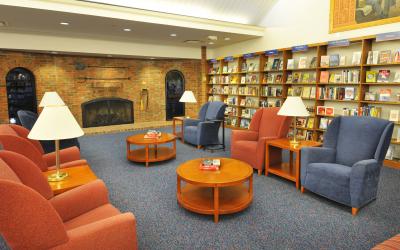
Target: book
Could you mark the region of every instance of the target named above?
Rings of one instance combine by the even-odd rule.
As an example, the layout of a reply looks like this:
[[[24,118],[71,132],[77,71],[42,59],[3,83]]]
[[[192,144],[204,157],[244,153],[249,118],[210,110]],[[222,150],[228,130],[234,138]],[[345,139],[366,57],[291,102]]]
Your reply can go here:
[[[220,168],[221,164],[219,159],[205,159],[201,162],[200,167],[200,169],[203,170],[218,171]]]
[[[396,83],[400,83],[400,72],[396,72],[394,78],[393,82]]]
[[[380,51],[379,56],[379,63],[382,64],[386,64],[391,63],[391,50],[387,50],[383,51]]]
[[[400,114],[400,110],[390,110],[389,119],[389,121],[398,122],[399,122]]]
[[[340,57],[339,54],[332,54],[331,56],[330,54],[329,61],[329,65],[330,67],[334,67],[339,66],[340,61]]]
[[[282,61],[278,58],[275,58],[273,61],[273,63],[271,69],[274,70],[278,70],[280,65],[280,61]]]
[[[326,112],[325,106],[317,106],[317,115],[318,115],[324,116],[325,114],[325,110]]]
[[[373,51],[372,54],[372,63],[370,64],[378,64],[379,55],[379,51]]]
[[[290,72],[287,77],[286,83],[292,83],[293,79],[293,76]]]
[[[299,83],[300,77],[301,77],[301,73],[297,72],[293,73],[293,78],[292,82],[295,83]]]
[[[295,61],[294,59],[288,59],[287,64],[287,69],[294,69],[294,65]]]
[[[374,101],[376,100],[376,96],[375,93],[369,92],[365,92],[364,100],[365,99],[367,101]]]
[[[330,57],[328,56],[321,56],[320,68],[321,67],[329,67],[329,61]]]
[[[361,61],[361,52],[353,52],[352,63],[352,65],[360,65]]]
[[[393,59],[393,63],[400,63],[400,50],[397,50],[394,54]]]
[[[241,79],[240,83],[243,84],[247,83],[246,82],[246,76],[242,76]]]
[[[311,60],[309,67],[312,68],[316,68],[317,66],[317,57],[313,57]]]
[[[316,98],[316,87],[311,87],[310,94],[310,98]]]
[[[378,72],[376,71],[367,71],[366,74],[366,83],[373,83],[377,82],[377,76]]]
[[[328,116],[334,116],[334,107],[326,107],[325,110],[325,115]]]
[[[355,98],[355,88],[353,87],[345,87],[345,94],[344,99],[347,100],[354,100]]]
[[[321,71],[320,78],[320,83],[328,83],[329,81],[329,72],[327,71]]]
[[[247,68],[247,66],[246,62],[243,62],[241,66],[241,70],[242,72],[246,72]]]
[[[390,70],[379,70],[379,72],[377,78],[377,82],[382,83],[388,83],[389,81],[390,74]]]
[[[308,128],[312,129],[314,126],[314,117],[309,117],[307,121],[307,128]]]
[[[379,92],[379,101],[390,101],[392,90],[390,89],[381,89]]]
[[[346,56],[340,56],[339,66],[345,66],[346,64]]]
[[[324,117],[323,116],[320,120],[320,124],[319,128],[324,130],[327,129],[328,125],[328,118]]]
[[[155,139],[160,138],[162,134],[161,133],[160,131],[154,130],[148,130],[144,136],[145,139]]]
[[[300,57],[299,60],[298,67],[299,69],[303,69],[307,68],[307,57]]]
[[[304,83],[309,83],[310,81],[310,73],[303,73],[302,76],[301,82]]]

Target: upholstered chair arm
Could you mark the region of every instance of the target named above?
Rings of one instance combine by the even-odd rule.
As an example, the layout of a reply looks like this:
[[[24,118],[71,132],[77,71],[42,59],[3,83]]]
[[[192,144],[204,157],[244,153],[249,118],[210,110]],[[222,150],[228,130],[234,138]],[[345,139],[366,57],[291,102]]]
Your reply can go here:
[[[232,142],[237,141],[243,140],[250,141],[257,141],[258,139],[258,134],[260,134],[256,131],[246,130],[232,130],[231,133],[231,138]]]
[[[44,151],[39,141],[35,140],[32,140],[28,138],[29,132],[31,132],[27,129],[25,127],[13,124],[8,125],[11,126],[14,131],[21,137],[28,140],[31,144],[33,144],[38,151],[42,154],[44,154]]]
[[[187,126],[197,126],[200,121],[199,119],[195,119],[187,118],[183,120],[183,123],[184,127]]]
[[[219,122],[205,121],[203,122],[199,122],[197,126],[198,127],[197,138],[198,145],[206,145],[215,144],[219,143],[218,135],[220,123]]]
[[[108,191],[103,181],[99,180],[94,181],[89,183],[73,189],[58,195],[51,199],[50,201],[54,208],[56,209],[63,221],[67,221],[89,211],[94,209],[98,207],[109,203]]]
[[[264,150],[265,150],[265,145],[266,141],[270,140],[279,139],[279,137],[277,136],[269,136],[267,137],[261,137],[258,139],[257,150],[261,149]]]
[[[80,154],[79,148],[75,146],[73,147],[72,147],[60,150],[60,163],[65,163],[73,161],[80,160],[81,159]],[[56,153],[54,152],[50,152],[52,153],[45,154],[43,155],[43,159],[44,159],[48,167],[54,166],[56,163]]]
[[[305,182],[305,178],[307,171],[307,166],[312,163],[333,163],[335,162],[336,154],[336,150],[331,148],[321,147],[306,147],[301,149],[301,182],[303,183]]]
[[[356,162],[352,167],[350,177],[350,188],[351,206],[357,208],[362,206],[370,201],[376,197],[380,172],[381,165],[377,160],[373,159],[369,159]]]
[[[70,240],[65,244],[59,246],[53,249],[131,249],[138,249],[137,243],[136,222],[134,215],[131,213],[124,213],[101,220],[66,231]]]

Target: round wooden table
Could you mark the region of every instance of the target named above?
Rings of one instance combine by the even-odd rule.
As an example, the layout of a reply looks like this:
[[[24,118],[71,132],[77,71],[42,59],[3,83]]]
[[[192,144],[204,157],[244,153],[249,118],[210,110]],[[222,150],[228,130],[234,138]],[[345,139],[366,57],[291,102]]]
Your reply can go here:
[[[177,199],[179,204],[183,207],[193,212],[204,214],[214,215],[214,223],[218,222],[220,214],[228,214],[238,212],[243,210],[251,204],[253,197],[253,169],[249,164],[235,159],[225,158],[221,158],[221,165],[219,171],[214,171],[200,170],[200,165],[203,159],[194,159],[181,164],[177,169]],[[182,179],[186,185],[181,185]],[[248,181],[248,185],[244,184]]]
[[[126,138],[127,150],[127,159],[131,161],[138,162],[145,162],[147,168],[150,162],[157,162],[167,160],[176,157],[176,144],[175,135],[167,133],[162,133],[159,138],[152,139],[148,139],[144,138],[144,134],[138,134],[130,136]],[[131,150],[131,144],[146,146],[142,148]],[[162,144],[173,142],[173,148],[166,146],[160,147],[157,145]],[[153,145],[153,147],[149,146]]]

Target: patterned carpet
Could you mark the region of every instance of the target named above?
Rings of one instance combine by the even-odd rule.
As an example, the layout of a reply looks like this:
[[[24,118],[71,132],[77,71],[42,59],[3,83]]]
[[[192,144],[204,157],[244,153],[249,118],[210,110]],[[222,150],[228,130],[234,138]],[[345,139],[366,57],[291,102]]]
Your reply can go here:
[[[277,177],[254,176],[254,199],[252,205],[246,210],[237,214],[221,216],[219,224],[214,224],[212,216],[199,215],[188,211],[178,206],[176,199],[176,175],[175,170],[180,163],[190,159],[208,156],[229,156],[229,151],[208,152],[177,142],[177,159],[151,165],[148,169],[141,165],[126,161],[125,137],[133,132],[91,136],[80,138],[83,157],[87,159],[98,177],[105,181],[109,189],[112,203],[122,211],[132,211],[137,218],[137,229],[140,249],[368,249],[380,242],[400,232],[400,171],[388,168],[382,168],[378,199],[362,209],[356,217],[351,216],[350,209],[310,193],[302,194],[295,188],[294,184]],[[227,130],[227,142],[231,141]]]

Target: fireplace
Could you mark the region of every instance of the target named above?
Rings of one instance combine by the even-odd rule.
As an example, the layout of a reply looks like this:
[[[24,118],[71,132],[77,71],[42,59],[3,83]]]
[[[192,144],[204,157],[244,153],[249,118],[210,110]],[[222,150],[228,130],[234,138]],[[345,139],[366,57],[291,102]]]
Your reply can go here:
[[[134,123],[133,108],[133,102],[129,100],[120,98],[98,98],[81,104],[82,112],[82,120],[84,128],[89,127],[93,127],[113,125]]]

